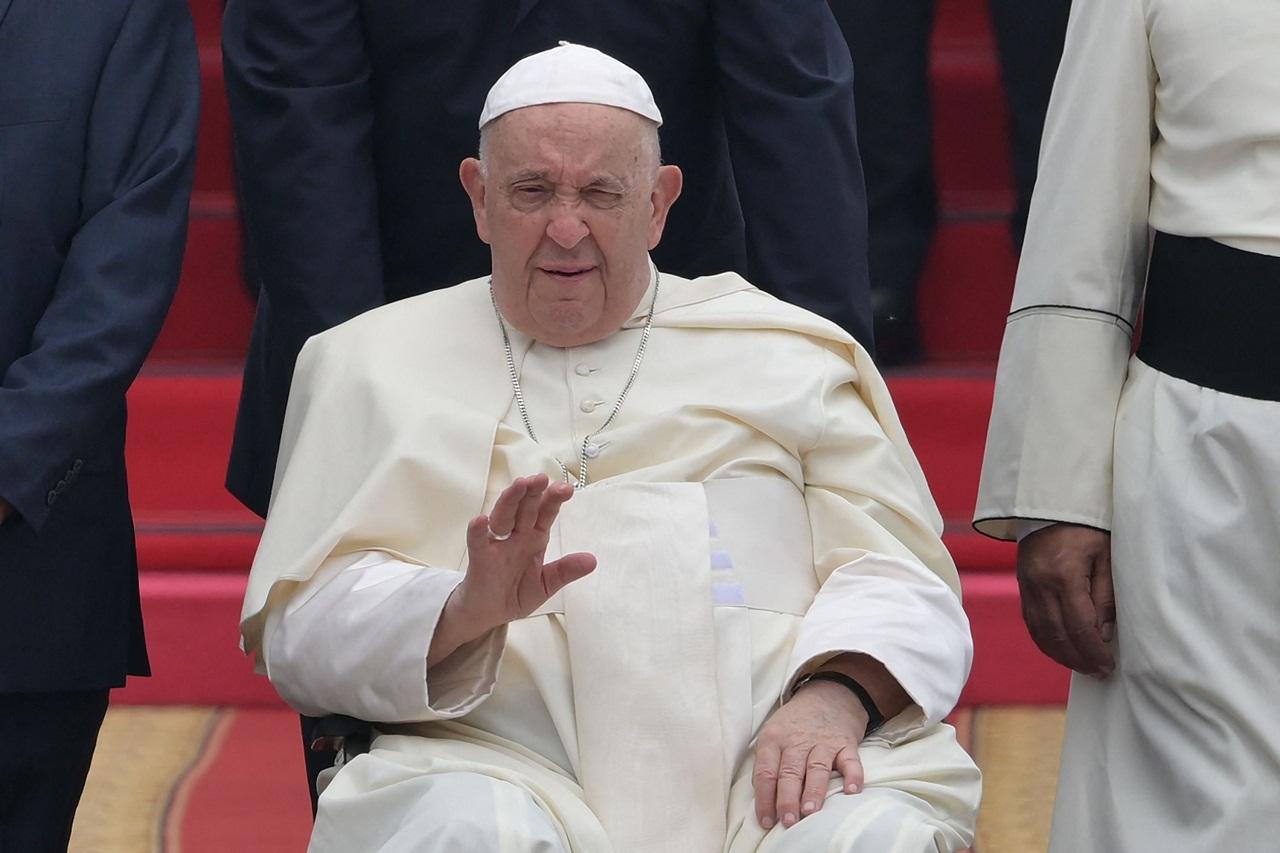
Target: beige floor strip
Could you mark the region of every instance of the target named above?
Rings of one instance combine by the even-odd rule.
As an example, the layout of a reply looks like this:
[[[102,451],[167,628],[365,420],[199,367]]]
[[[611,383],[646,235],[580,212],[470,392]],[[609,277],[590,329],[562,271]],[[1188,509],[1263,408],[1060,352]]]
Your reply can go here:
[[[176,787],[200,755],[208,734],[220,714],[217,709],[180,707],[122,707],[109,710],[100,733],[96,752],[77,814],[69,853],[158,853],[161,849],[161,835],[166,806]]]
[[[984,797],[979,815],[975,853],[1045,853],[1047,846],[1063,731],[1064,710],[1060,708],[1001,707],[979,709],[974,713],[971,750],[984,774]]]

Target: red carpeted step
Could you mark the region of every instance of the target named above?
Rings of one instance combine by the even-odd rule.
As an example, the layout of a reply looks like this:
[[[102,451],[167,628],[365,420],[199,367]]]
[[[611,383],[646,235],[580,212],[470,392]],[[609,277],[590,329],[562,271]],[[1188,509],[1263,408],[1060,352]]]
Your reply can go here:
[[[1022,621],[1016,579],[1009,574],[969,574],[962,577],[965,609],[969,617],[974,643],[974,662],[969,681],[961,697],[962,705],[1007,704],[1060,704],[1066,702],[1070,672],[1044,656],[1031,639]]]
[[[1013,208],[1014,198],[1007,125],[1007,112],[996,59],[989,50],[960,47],[940,48],[933,50],[931,62],[934,120],[934,162],[941,210],[948,214],[977,213],[1004,215]]]
[[[200,48],[201,98],[194,188],[197,193],[210,192],[233,193],[234,185],[230,112],[223,83],[220,48],[213,46]]]
[[[243,281],[241,225],[234,214],[234,198],[229,194],[199,194],[194,200],[181,279],[175,300],[151,356],[153,360],[193,362],[215,361],[236,362],[241,361],[247,351],[255,304]]]
[[[978,368],[955,375],[926,370],[890,374],[888,383],[898,412],[913,448],[923,467],[936,503],[951,529],[966,530],[976,502],[978,478],[992,402],[993,385],[990,370]]]
[[[993,364],[998,354],[1011,298],[1017,260],[1006,220],[954,220],[943,222],[937,233],[923,276],[918,297],[923,344],[932,364],[987,362]]]
[[[267,680],[253,672],[251,661],[239,650],[238,620],[246,582],[245,576],[222,574],[177,574],[150,572],[141,575],[143,613],[153,677],[130,679],[126,687],[113,691],[112,701],[123,704],[163,704],[277,706],[283,704]]]
[[[261,528],[261,520],[240,505],[223,487],[240,384],[239,365],[211,368],[200,374],[189,369],[168,373],[162,367],[151,365],[129,392],[130,419],[126,452],[137,533],[140,567],[148,572],[222,572],[242,576],[248,572]]]

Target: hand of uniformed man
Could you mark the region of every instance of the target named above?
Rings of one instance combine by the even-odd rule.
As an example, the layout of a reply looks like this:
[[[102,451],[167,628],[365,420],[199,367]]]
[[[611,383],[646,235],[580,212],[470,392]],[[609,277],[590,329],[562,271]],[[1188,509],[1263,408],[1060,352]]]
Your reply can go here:
[[[546,474],[517,479],[501,493],[489,515],[476,517],[467,526],[469,561],[465,577],[448,600],[435,631],[428,656],[428,665],[438,662],[463,645],[508,622],[531,614],[564,586],[592,572],[597,559],[589,553],[571,553],[549,563],[544,563],[550,530],[562,505],[572,497],[573,489],[564,482],[550,483]]]
[[[1114,668],[1114,658],[1108,645],[1114,634],[1116,614],[1111,571],[1111,541],[1108,533],[1087,526],[1057,523],[1030,534],[1018,542],[1017,573],[1024,619],[1035,642],[1052,659],[1076,671],[1101,678],[1109,676]]]
[[[833,771],[843,776],[843,792],[852,794],[862,790],[863,770],[858,751],[868,724],[867,711],[855,694],[840,684],[827,681],[810,681],[802,686],[791,699],[779,707],[762,726],[757,740],[753,784],[757,820],[765,830],[780,822],[787,827],[822,808]]]
[[[5,522],[12,511],[12,506],[8,501],[1,497],[0,498],[0,523]]]

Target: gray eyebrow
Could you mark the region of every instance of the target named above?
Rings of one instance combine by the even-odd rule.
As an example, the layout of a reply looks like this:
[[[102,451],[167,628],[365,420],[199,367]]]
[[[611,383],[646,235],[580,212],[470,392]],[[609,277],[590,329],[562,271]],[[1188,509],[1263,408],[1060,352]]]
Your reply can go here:
[[[623,178],[613,175],[608,174],[595,176],[580,189],[598,188],[620,192],[625,192],[629,185]],[[504,183],[507,187],[527,180],[542,181],[549,180],[546,170],[523,170],[508,177]]]

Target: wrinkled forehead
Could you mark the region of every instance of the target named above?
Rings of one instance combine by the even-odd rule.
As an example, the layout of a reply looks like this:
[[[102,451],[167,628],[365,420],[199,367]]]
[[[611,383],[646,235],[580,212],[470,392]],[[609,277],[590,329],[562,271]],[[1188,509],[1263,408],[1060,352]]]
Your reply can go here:
[[[505,172],[537,170],[604,171],[629,175],[648,166],[651,146],[646,144],[656,133],[656,124],[628,110],[604,105],[580,103],[561,103],[526,107],[505,114],[484,128],[483,154],[499,169]]]

